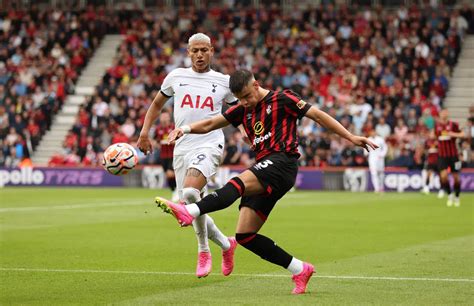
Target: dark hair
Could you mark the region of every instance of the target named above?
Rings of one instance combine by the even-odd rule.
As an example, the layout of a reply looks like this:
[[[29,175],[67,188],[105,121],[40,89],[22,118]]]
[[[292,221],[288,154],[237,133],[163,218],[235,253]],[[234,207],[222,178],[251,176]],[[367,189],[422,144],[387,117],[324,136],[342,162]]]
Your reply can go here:
[[[230,77],[229,84],[229,85],[231,92],[235,94],[241,92],[245,86],[247,86],[250,81],[254,78],[253,74],[249,71],[244,69],[235,71]]]

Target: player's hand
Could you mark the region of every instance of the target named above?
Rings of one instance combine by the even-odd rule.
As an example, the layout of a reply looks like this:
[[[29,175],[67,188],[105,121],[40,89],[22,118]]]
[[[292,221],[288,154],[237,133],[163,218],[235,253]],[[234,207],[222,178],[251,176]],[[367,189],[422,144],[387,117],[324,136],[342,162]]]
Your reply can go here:
[[[242,138],[242,139],[244,142],[245,143],[250,146],[254,146],[253,145],[248,136],[247,135],[243,135]]]
[[[137,142],[137,146],[140,150],[142,152],[147,155],[151,153],[152,153],[153,150],[151,142],[148,136],[144,136],[140,135]]]
[[[168,144],[174,144],[177,139],[181,138],[184,134],[183,130],[180,128],[176,128],[178,129],[174,129],[168,136]]]
[[[378,148],[378,146],[367,138],[366,137],[358,136],[354,136],[351,138],[351,142],[355,145],[359,146],[363,148],[368,152],[370,147],[373,151],[374,150]]]

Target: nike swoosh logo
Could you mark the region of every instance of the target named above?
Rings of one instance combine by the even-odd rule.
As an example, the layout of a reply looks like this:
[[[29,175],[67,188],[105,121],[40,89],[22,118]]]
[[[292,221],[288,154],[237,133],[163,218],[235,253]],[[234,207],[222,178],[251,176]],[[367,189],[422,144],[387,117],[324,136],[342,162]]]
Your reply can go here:
[[[179,86],[186,86],[191,84],[184,84],[180,83]]]

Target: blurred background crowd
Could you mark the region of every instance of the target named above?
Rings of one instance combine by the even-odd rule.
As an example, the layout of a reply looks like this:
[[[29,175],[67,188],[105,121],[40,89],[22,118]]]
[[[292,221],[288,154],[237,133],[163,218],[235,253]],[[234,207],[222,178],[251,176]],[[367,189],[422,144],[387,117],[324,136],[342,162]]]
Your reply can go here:
[[[215,51],[213,66],[215,70],[228,74],[239,68],[251,69],[264,87],[275,89],[290,88],[301,95],[306,101],[323,109],[354,133],[367,135],[373,129],[388,143],[387,165],[417,169],[423,166],[425,140],[429,137],[449,87],[449,81],[461,50],[463,37],[468,33],[474,33],[473,7],[467,5],[458,9],[430,9],[413,6],[394,9],[327,5],[305,10],[295,8],[285,13],[276,5],[262,9],[238,5],[208,9],[197,9],[190,6],[154,11],[130,10],[112,12],[93,7],[82,11],[29,11],[24,13],[13,11],[0,15],[0,140],[2,147],[0,165],[12,165],[35,148],[67,94],[73,91],[78,76],[105,33],[121,33],[124,37],[112,66],[107,71],[95,92],[80,109],[76,122],[64,141],[64,151],[52,158],[50,165],[100,165],[101,154],[112,142],[136,142],[147,109],[168,72],[177,67],[190,67],[190,61],[187,57],[187,39],[196,32],[204,32],[212,38]],[[303,119],[299,126],[301,165],[318,167],[335,166],[365,166],[367,162],[363,152],[309,120]],[[252,163],[254,156],[238,131],[230,128],[225,130],[227,142],[224,164],[236,165]],[[465,127],[468,138],[460,142],[460,154],[465,166],[473,166],[474,107],[470,107],[470,120],[460,124]],[[159,163],[159,140],[155,155],[142,157],[142,163]],[[165,106],[172,112],[172,99]]]

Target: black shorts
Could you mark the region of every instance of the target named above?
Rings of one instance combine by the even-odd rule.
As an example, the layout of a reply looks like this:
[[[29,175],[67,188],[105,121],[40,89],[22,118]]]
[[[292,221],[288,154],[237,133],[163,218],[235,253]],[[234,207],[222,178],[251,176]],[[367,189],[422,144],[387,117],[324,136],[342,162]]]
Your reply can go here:
[[[282,197],[294,186],[298,170],[298,163],[297,165],[298,156],[290,155],[283,153],[275,153],[267,156],[248,169],[255,175],[264,188],[265,192],[262,194],[242,197],[239,209],[244,206],[254,209],[263,220],[266,220],[278,200]]]
[[[457,157],[440,157],[438,161],[439,172],[440,171],[445,170],[449,168],[451,173],[456,173],[460,172],[462,164]]]
[[[161,164],[165,173],[166,172],[169,170],[173,170],[173,158],[163,158],[165,159],[161,159]]]
[[[425,170],[431,170],[437,173],[438,171],[439,173],[438,168],[439,170],[438,164],[434,163],[435,164],[431,163],[426,163],[424,167]]]

